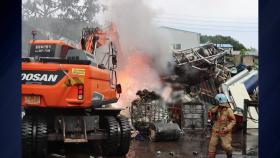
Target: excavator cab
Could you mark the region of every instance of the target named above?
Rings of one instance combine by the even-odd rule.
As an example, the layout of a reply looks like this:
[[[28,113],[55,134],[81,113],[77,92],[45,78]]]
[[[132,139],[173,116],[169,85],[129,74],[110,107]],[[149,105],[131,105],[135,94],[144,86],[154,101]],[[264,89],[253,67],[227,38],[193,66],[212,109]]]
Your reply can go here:
[[[30,48],[28,53],[28,57],[38,58],[42,57],[53,58],[57,58],[64,59],[66,56],[68,51],[72,49],[74,49],[74,47],[66,44],[65,42],[58,40],[32,40],[28,43],[30,44]]]
[[[93,66],[97,66],[95,58],[93,55],[83,50],[75,48],[74,46],[69,45],[62,41],[58,40],[31,40],[30,43],[30,48],[27,57],[23,59],[26,60],[31,60],[39,62],[41,61],[48,62],[55,62],[60,63],[58,62],[65,63],[70,63],[74,63],[76,60],[76,63],[88,63]]]

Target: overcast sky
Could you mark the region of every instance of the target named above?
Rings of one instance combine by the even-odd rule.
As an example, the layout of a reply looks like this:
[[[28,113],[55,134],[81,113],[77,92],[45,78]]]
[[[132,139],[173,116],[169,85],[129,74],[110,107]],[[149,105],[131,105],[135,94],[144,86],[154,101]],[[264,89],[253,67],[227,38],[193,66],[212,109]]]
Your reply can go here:
[[[152,7],[159,12],[158,16],[154,19],[156,23],[168,26],[196,32],[203,34],[214,35],[218,34],[222,35],[231,36],[242,43],[247,47],[251,47],[258,48],[258,0],[156,0],[152,1],[148,0],[146,2]]]

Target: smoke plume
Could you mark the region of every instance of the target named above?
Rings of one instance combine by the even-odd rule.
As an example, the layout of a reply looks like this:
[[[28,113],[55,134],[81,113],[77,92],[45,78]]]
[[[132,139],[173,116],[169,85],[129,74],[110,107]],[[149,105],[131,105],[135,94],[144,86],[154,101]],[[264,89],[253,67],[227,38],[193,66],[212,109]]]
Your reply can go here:
[[[153,18],[156,17],[159,12],[151,8],[152,7],[147,4],[151,1],[137,0],[120,0],[116,1],[112,1],[108,2],[108,20],[114,22],[117,26],[119,34],[120,41],[122,48],[124,54],[127,55],[134,52],[134,50],[140,51],[151,56],[151,57],[155,63],[154,65],[158,71],[162,72],[166,71],[166,66],[167,60],[171,55],[170,53],[168,56],[168,45],[163,36],[159,32],[158,26],[153,23]]]
[[[153,24],[153,18],[158,14],[146,4],[144,0],[119,0],[117,1],[113,1],[107,2],[108,9],[107,16],[107,20],[116,24],[119,36],[119,40],[121,47],[121,52],[123,57],[119,63],[118,78],[123,88],[123,94],[120,99],[118,105],[123,106],[128,106],[135,97],[138,90],[146,89],[150,90],[159,91],[162,87],[160,79],[160,74],[166,71],[167,59],[171,57],[171,54],[168,54],[168,44],[160,35],[157,26]]]

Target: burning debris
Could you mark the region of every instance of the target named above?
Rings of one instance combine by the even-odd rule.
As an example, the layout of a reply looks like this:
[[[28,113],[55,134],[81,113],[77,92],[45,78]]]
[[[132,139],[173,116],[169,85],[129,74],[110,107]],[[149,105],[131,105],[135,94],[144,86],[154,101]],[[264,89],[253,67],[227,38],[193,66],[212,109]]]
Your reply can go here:
[[[160,99],[160,96],[158,95],[153,91],[151,92],[146,89],[142,90],[144,91],[138,90],[140,91],[137,91],[136,95],[138,95],[142,100],[143,101],[147,101],[156,100]]]
[[[136,94],[138,90],[146,88],[146,89],[150,89],[155,90],[160,89],[161,85],[160,78],[157,71],[151,65],[152,62],[150,56],[146,54],[144,54],[140,52],[133,52],[135,53],[128,54],[125,59],[120,61],[120,66],[118,69],[118,81],[122,84],[122,88],[125,93],[126,91],[126,95],[122,95],[119,100],[117,104],[118,107],[126,106],[130,106],[131,102],[135,99],[135,94]]]
[[[139,90],[136,94],[140,97],[132,102],[131,111],[131,115],[132,123],[135,128],[140,131],[140,133],[144,135],[148,135],[150,140],[153,141],[171,140],[175,140],[179,139],[181,131],[180,127],[177,123],[173,123],[170,119],[166,105],[163,101],[162,98],[153,91],[149,91],[145,89],[143,91]]]
[[[139,90],[136,94],[136,95],[140,96],[132,102],[131,109],[131,117],[132,123],[136,129],[140,130],[143,128],[148,128],[150,124],[150,123],[160,121],[167,122],[169,118],[168,117],[168,113],[167,108],[165,104],[159,95],[158,95],[153,91],[149,91],[145,89],[143,91]]]
[[[236,77],[232,77],[228,62],[226,61],[227,51],[216,47],[214,44],[207,44],[202,46],[185,50],[177,51],[172,52],[175,60],[175,65],[173,62],[173,73],[161,77],[163,90],[161,96],[153,92],[147,91],[149,90],[138,91],[137,94],[140,98],[133,100],[131,108],[131,119],[136,129],[146,129],[153,124],[155,125],[160,120],[167,122],[171,120],[180,126],[181,129],[188,130],[201,129],[207,132],[206,128],[210,128],[208,120],[208,108],[216,104],[215,95],[223,91],[229,98],[232,104],[239,104],[240,101],[234,101],[229,94],[230,88],[225,86],[230,84],[242,82],[250,81],[255,82],[249,84],[250,89],[254,88],[258,85],[255,84],[256,79],[254,78],[257,72],[254,69],[250,74],[246,69],[247,75],[237,74]],[[234,78],[238,78],[236,82]],[[234,83],[230,81],[234,79]],[[240,116],[236,113],[236,117]]]

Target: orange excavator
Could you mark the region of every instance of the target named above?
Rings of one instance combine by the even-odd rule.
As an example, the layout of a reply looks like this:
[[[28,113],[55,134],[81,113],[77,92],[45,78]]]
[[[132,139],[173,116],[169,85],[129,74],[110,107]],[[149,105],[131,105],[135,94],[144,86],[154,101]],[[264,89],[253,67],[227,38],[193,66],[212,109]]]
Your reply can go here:
[[[22,58],[22,71],[21,75],[22,83],[22,107],[24,115],[22,118],[21,133],[22,137],[22,154],[24,158],[38,158],[47,157],[49,153],[62,147],[67,144],[87,144],[90,148],[97,144],[101,147],[102,151],[101,155],[108,156],[123,156],[128,152],[130,144],[130,137],[131,129],[128,119],[120,114],[121,109],[116,109],[107,105],[117,102],[121,92],[121,85],[117,83],[116,71],[117,63],[117,46],[118,48],[117,33],[113,24],[109,29],[102,30],[98,28],[84,28],[82,31],[82,37],[80,43],[80,48],[60,40],[39,40],[35,39],[35,32],[33,32],[33,40],[29,41],[30,46],[30,50],[27,57]],[[104,54],[102,60],[98,62],[97,57],[100,53]],[[98,50],[107,46],[105,53]]]

